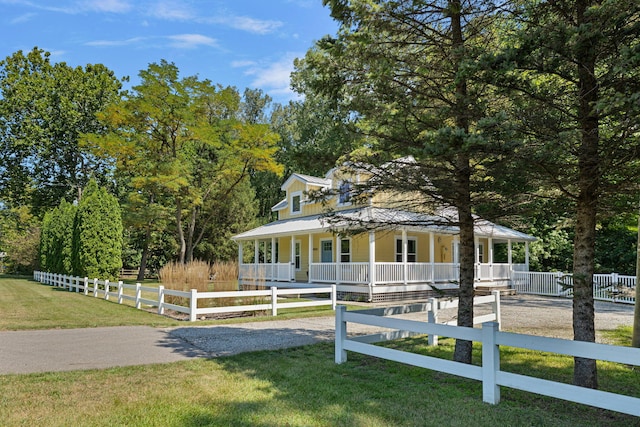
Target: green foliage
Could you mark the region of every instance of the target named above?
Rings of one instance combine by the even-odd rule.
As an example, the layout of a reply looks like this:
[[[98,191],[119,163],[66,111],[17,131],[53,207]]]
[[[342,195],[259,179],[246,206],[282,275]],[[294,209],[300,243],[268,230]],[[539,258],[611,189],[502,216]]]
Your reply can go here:
[[[40,260],[41,266],[44,271],[52,272],[62,274],[73,274],[73,258],[74,254],[73,243],[73,234],[76,215],[77,207],[63,199],[58,206],[45,214],[43,222],[40,249]]]
[[[141,260],[147,260],[154,235],[171,229],[179,249],[173,256],[181,262],[192,260],[197,247],[210,237],[209,231],[226,225],[217,223],[217,218],[224,218],[224,209],[234,204],[236,196],[242,198],[249,187],[244,184],[254,172],[267,171],[279,174],[283,170],[274,160],[277,136],[263,121],[263,111],[271,100],[260,91],[246,90],[244,101],[235,88],[216,85],[207,80],[201,81],[196,77],[180,78],[178,68],[172,63],[161,61],[140,72],[141,81],[127,97],[113,104],[100,117],[110,130],[105,134],[86,134],[83,141],[95,154],[113,162],[125,201],[127,226],[140,238]]]
[[[80,202],[78,208],[74,230],[74,247],[77,255],[74,272],[78,276],[94,277],[113,280],[119,278],[119,271],[122,267],[122,255],[123,233],[121,214],[118,202],[115,197],[107,193],[106,189],[98,187],[95,181],[91,180],[88,185]]]
[[[0,62],[0,176],[0,188],[4,202],[16,205],[27,203],[32,206],[34,213],[39,214],[57,205],[62,198],[73,201],[92,175],[102,179],[108,172],[101,161],[79,145],[80,135],[86,132],[100,132],[103,128],[96,118],[96,114],[117,97],[122,85],[107,68],[100,64],[73,68],[64,63],[51,63],[49,53],[37,48],[25,54],[19,51]]]
[[[33,270],[37,268],[38,262],[38,247],[40,239],[40,227],[38,219],[34,217],[27,206],[23,206],[16,208],[0,210],[0,252],[4,252],[7,255],[0,260],[0,271],[11,273],[26,274],[31,274]]]
[[[57,208],[45,213],[40,238],[40,258],[41,268],[45,271],[62,274],[95,277],[102,279],[116,279],[122,266],[123,229],[120,209],[116,198],[107,193],[106,189],[99,187],[95,180],[91,180],[85,189],[84,194],[78,206],[62,200]]]

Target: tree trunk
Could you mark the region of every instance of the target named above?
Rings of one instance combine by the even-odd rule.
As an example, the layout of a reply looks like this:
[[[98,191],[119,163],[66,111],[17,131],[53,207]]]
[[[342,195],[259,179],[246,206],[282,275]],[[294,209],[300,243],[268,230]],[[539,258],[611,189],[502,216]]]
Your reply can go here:
[[[176,202],[176,222],[178,242],[180,247],[179,252],[179,261],[181,264],[185,264],[186,248],[186,244],[182,222],[182,211],[181,202],[179,197]]]
[[[188,224],[188,230],[186,238],[186,257],[185,262],[188,263],[193,261],[193,256],[195,244],[194,243],[194,239],[198,210],[195,206],[191,211],[190,220]]]
[[[145,233],[145,238],[143,244],[140,264],[139,266],[139,270],[136,281],[143,281],[145,277],[146,266],[148,258],[149,249],[149,245],[151,237],[151,228],[147,226]]]
[[[474,291],[475,269],[475,258],[474,253],[475,247],[473,218],[471,212],[470,202],[465,205],[461,203],[458,207],[460,238],[459,264],[460,268],[459,299],[457,326],[473,327],[474,307],[473,302],[475,290]],[[472,360],[472,341],[457,339],[454,352],[454,360],[459,362],[471,364]]]
[[[458,326],[473,327],[474,308],[473,304],[475,275],[474,271],[475,255],[474,224],[471,207],[470,179],[471,175],[470,160],[463,147],[465,142],[461,140],[459,144],[454,163],[455,171],[455,202],[458,213],[460,236],[460,278],[459,289]],[[466,77],[459,75],[459,65],[464,59],[464,41],[461,12],[462,8],[460,0],[451,0],[447,3],[449,8],[452,36],[452,47],[453,69],[456,77],[455,96],[455,107],[454,116],[456,127],[463,130],[466,136],[469,131],[469,103]],[[472,341],[457,339],[454,354],[454,360],[463,363],[472,363]]]
[[[599,119],[596,107],[598,99],[598,83],[595,72],[596,52],[594,35],[587,32],[576,43],[576,56],[579,60],[578,67],[578,93],[579,97],[578,118],[581,134],[581,140],[578,149],[578,186],[579,192],[577,201],[574,246],[574,277],[573,320],[574,340],[595,342],[595,334],[593,288],[593,279],[595,255],[596,218],[598,203],[598,193],[600,172],[599,145]],[[574,361],[574,384],[585,387],[597,388],[597,372],[595,360],[576,357]],[[576,1],[577,26],[589,24],[588,17],[585,13],[590,2],[589,0]]]
[[[636,269],[635,301],[634,313],[634,317],[632,337],[632,346],[640,349],[640,213],[638,219],[638,232],[636,254],[637,252]]]

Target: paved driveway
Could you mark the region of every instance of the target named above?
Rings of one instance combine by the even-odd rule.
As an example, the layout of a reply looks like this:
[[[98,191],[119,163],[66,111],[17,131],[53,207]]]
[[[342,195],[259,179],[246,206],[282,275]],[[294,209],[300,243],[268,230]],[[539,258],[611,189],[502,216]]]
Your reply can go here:
[[[306,319],[278,320],[214,326],[199,326],[195,323],[176,328],[160,329],[142,326],[56,330],[0,332],[0,374],[18,374],[34,372],[61,371],[171,362],[190,359],[196,357],[217,357],[258,350],[268,350],[306,345],[324,341],[332,341],[334,336],[334,317],[319,317]],[[520,295],[502,298],[502,329],[510,331],[565,338],[572,338],[571,317],[571,300]],[[614,329],[620,325],[632,325],[633,306],[629,305],[596,302],[596,326],[598,330]],[[355,325],[349,325],[349,333],[373,332],[377,328]],[[440,321],[455,319],[455,310],[440,311]],[[425,318],[425,313],[409,315],[413,318]]]

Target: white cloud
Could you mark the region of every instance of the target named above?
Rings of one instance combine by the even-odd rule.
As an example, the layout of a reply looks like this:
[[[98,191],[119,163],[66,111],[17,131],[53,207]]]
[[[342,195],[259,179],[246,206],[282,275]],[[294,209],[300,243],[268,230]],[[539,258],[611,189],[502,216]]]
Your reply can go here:
[[[267,34],[274,31],[283,25],[282,21],[262,20],[244,16],[237,16],[235,17],[230,17],[226,19],[223,18],[220,22],[225,24],[233,28],[240,30],[258,34]]]
[[[261,66],[256,66],[252,67],[246,71],[247,75],[255,76],[250,86],[260,88],[273,95],[285,95],[293,98],[297,95],[290,89],[290,75],[294,68],[293,63],[294,59],[301,55],[288,52],[284,57],[272,63]]]
[[[107,47],[126,46],[140,44],[154,40],[169,40],[168,46],[175,48],[186,49],[193,49],[202,46],[218,47],[218,40],[199,34],[178,34],[178,35],[151,37],[136,37],[120,40],[97,40],[84,43],[88,46]],[[166,47],[166,42],[160,43],[155,42],[146,47],[163,48],[161,47]]]
[[[85,0],[79,3],[79,5],[82,9],[90,11],[100,12],[119,13],[124,13],[128,12],[132,9],[132,5],[128,1],[124,0]]]
[[[15,18],[10,21],[11,24],[19,24],[24,23],[29,21],[34,17],[38,15],[35,13],[26,13],[24,14],[19,16]]]
[[[142,37],[136,37],[123,40],[98,40],[85,43],[85,45],[90,46],[108,47],[115,46],[123,46],[135,44],[148,40],[148,38]]]
[[[232,61],[230,65],[234,68],[241,68],[253,66],[257,64],[255,61],[247,60],[239,60],[237,61]]]
[[[195,48],[201,45],[216,47],[218,47],[218,43],[217,40],[203,35],[197,34],[179,34],[181,35],[168,36],[167,38],[173,41],[171,45],[174,47],[181,48],[190,49]]]
[[[157,3],[150,13],[153,17],[160,19],[175,21],[186,21],[195,19],[197,15],[192,10],[190,6],[183,2],[175,1],[162,1]]]

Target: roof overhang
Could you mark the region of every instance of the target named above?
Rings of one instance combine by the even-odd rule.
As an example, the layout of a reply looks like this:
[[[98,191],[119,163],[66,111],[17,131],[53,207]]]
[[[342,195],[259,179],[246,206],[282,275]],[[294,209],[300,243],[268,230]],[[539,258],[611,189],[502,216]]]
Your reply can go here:
[[[298,217],[280,220],[258,227],[232,237],[236,241],[247,241],[268,238],[286,237],[344,230],[355,231],[402,228],[411,232],[431,232],[441,234],[458,234],[458,227],[446,224],[447,218],[432,216],[399,210],[365,207],[336,212],[332,215],[318,215]],[[480,219],[476,220],[475,231],[475,236],[507,241],[535,241],[536,238],[521,232]]]

